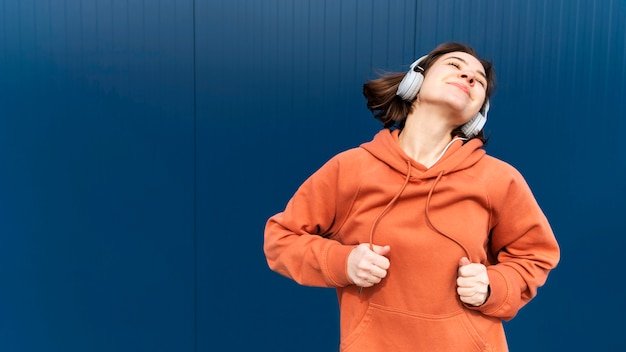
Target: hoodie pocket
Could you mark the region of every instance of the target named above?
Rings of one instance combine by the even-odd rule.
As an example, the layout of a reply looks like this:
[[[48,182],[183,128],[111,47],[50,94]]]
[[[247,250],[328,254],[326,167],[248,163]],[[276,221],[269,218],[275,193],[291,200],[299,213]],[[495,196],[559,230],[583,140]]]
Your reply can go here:
[[[451,314],[440,316],[434,316],[405,311],[370,303],[364,317],[354,330],[341,342],[341,351],[345,352],[358,351],[392,351],[396,352],[409,351],[447,351],[482,352],[491,350],[489,346],[478,333],[465,313],[461,310]]]

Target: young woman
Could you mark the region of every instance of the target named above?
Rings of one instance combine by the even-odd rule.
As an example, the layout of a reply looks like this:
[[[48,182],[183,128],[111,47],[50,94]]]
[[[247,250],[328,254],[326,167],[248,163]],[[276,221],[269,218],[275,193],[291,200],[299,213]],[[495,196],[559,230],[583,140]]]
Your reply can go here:
[[[483,127],[489,108],[489,98],[494,85],[494,71],[490,63],[479,58],[471,47],[457,43],[445,43],[415,62],[408,73],[385,76],[366,83],[363,89],[369,108],[384,127],[370,142],[336,155],[302,184],[282,212],[271,217],[266,224],[264,250],[271,269],[304,285],[336,288],[340,306],[341,351],[508,351],[502,321],[510,319],[533,298],[559,260],[559,248],[550,226],[524,179],[514,167],[485,153]]]

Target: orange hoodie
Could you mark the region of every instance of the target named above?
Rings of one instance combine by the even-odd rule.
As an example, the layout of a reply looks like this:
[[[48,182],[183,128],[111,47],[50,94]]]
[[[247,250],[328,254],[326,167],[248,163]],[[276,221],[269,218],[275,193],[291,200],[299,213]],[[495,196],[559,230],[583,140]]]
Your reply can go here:
[[[304,285],[336,288],[340,306],[341,351],[377,352],[428,351],[508,351],[501,319],[509,320],[535,295],[559,260],[559,248],[549,224],[525,181],[518,171],[506,163],[485,154],[480,140],[474,139],[464,144],[461,140],[452,143],[441,159],[429,169],[409,158],[399,146],[398,131],[383,129],[369,142],[335,156],[303,183],[282,212],[271,217],[266,224],[264,250],[271,269]],[[348,278],[346,267],[349,252],[360,243],[390,245],[388,274],[378,285],[358,291]],[[475,263],[486,264],[490,283],[490,296],[483,305],[476,307],[463,304],[458,298],[456,284],[459,259],[465,256]]]

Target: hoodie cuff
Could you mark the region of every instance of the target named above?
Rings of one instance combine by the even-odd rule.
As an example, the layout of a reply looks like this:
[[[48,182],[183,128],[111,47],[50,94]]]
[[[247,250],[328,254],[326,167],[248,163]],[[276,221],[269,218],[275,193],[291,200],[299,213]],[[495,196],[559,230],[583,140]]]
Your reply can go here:
[[[348,279],[347,269],[347,263],[348,257],[351,252],[356,246],[348,246],[337,243],[328,247],[325,254],[323,271],[328,279],[329,284],[336,287],[344,287],[353,283]]]
[[[471,307],[471,309],[477,310],[488,316],[501,316],[501,313],[508,311],[510,309],[511,299],[513,292],[511,284],[507,279],[505,273],[503,273],[497,269],[488,267],[487,270],[490,283],[490,294],[487,300],[483,305],[476,307]],[[508,321],[508,317],[501,317]]]

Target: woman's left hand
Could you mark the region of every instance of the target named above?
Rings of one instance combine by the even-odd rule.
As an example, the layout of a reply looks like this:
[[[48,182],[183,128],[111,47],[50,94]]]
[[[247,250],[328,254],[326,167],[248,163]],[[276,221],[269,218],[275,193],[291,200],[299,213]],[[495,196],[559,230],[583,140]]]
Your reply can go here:
[[[485,265],[478,263],[471,263],[468,258],[464,257],[460,259],[459,264],[457,282],[457,292],[462,302],[474,306],[479,306],[486,302],[489,295],[489,279],[487,274],[487,270]]]

